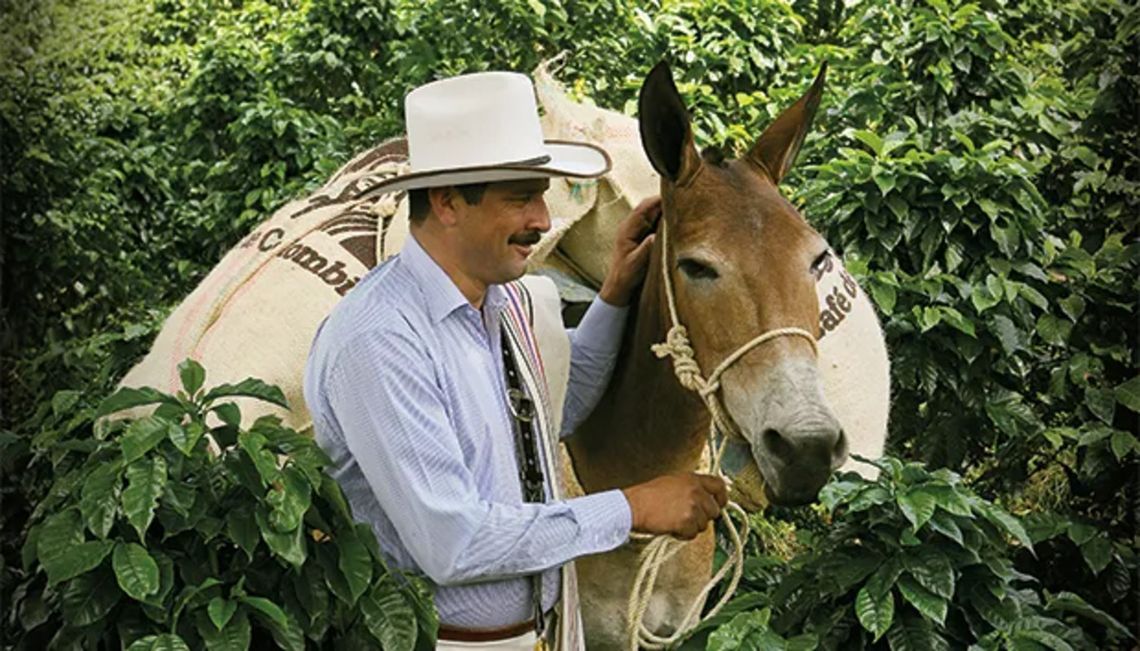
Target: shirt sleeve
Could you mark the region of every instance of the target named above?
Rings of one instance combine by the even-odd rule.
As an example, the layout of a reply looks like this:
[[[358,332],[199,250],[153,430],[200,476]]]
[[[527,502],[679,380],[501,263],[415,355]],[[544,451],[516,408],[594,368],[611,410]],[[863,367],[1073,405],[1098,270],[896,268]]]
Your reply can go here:
[[[347,446],[404,545],[420,568],[439,586],[527,575],[556,567],[579,556],[607,551],[625,543],[632,523],[628,501],[618,489],[546,504],[492,502],[481,497],[452,427],[430,358],[419,337],[411,332],[379,330],[359,336],[347,343],[329,368],[327,401],[342,431]]]
[[[613,306],[596,296],[576,329],[568,329],[571,345],[570,371],[563,413],[561,436],[565,437],[571,434],[578,425],[588,417],[605,391],[617,360],[624,327],[629,308]]]

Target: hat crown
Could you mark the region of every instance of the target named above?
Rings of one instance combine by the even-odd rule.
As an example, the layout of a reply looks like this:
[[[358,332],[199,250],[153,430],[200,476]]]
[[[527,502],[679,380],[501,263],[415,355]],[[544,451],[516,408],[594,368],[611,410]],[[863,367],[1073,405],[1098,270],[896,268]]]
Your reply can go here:
[[[405,97],[405,108],[410,167],[413,172],[491,166],[548,159],[538,114],[533,84],[526,75],[509,72],[484,72],[459,76],[430,83],[414,90]]]

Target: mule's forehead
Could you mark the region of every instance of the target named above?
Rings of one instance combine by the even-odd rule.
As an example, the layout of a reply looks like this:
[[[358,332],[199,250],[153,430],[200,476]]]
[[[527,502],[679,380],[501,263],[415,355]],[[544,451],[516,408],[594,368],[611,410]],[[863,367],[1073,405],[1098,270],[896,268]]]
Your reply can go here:
[[[795,245],[798,241],[814,248],[818,236],[789,201],[782,196],[777,186],[743,160],[733,160],[718,164],[705,163],[701,172],[689,186],[673,189],[671,202],[677,217],[679,239],[753,246],[767,241],[779,246]]]

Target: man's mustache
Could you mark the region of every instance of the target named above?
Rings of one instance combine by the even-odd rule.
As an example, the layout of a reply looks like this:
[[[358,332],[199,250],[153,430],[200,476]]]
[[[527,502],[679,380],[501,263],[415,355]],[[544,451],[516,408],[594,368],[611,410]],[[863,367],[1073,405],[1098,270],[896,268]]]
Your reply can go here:
[[[508,241],[512,244],[516,244],[524,246],[531,246],[538,243],[541,238],[541,231],[533,230],[518,234],[510,237]]]

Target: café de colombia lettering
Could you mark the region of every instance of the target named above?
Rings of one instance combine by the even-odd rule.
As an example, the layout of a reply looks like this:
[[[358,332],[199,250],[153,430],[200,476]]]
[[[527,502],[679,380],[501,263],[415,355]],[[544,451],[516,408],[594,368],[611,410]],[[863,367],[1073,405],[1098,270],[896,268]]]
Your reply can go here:
[[[343,296],[360,280],[359,276],[350,278],[344,269],[345,265],[342,261],[335,261],[330,265],[328,259],[310,247],[295,241],[274,255],[279,258],[291,261],[306,271],[316,276]],[[268,252],[280,246],[285,233],[283,228],[273,228],[263,232],[255,231],[240,243],[241,249],[256,246],[261,251]]]
[[[842,281],[841,286],[837,285],[822,299],[825,304],[821,306],[820,317],[820,339],[824,338],[828,332],[835,330],[846,318],[854,306],[853,300],[858,294],[858,285],[846,270],[835,263],[834,255],[828,255],[823,264],[814,272],[817,283],[821,281],[825,275],[837,269]]]

